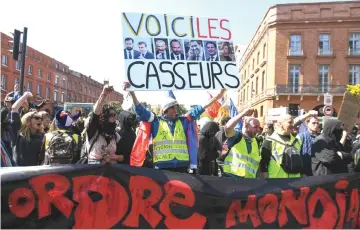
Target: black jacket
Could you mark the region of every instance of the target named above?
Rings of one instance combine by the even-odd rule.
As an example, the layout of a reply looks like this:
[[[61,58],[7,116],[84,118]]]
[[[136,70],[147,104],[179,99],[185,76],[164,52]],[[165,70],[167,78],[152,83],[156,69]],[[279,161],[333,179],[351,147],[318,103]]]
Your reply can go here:
[[[133,127],[136,121],[136,115],[127,111],[122,111],[119,116],[120,128],[115,129],[120,136],[120,140],[117,145],[119,149],[119,153],[124,156],[124,161],[120,163],[129,165],[130,163],[130,156],[136,137],[136,135]]]
[[[351,154],[344,151],[343,145],[339,142],[342,136],[342,132],[343,130],[341,121],[334,119],[324,121],[323,133],[317,137],[316,137],[311,149],[312,156],[311,156],[313,176],[336,174],[343,173],[349,173],[349,169],[352,165],[353,159]],[[342,156],[341,158],[337,152],[341,152]]]

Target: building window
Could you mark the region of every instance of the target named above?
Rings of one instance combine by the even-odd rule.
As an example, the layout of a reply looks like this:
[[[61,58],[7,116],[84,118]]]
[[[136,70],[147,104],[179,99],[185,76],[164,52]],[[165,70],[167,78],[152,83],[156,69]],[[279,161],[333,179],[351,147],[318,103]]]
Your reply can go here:
[[[351,85],[360,84],[360,65],[349,65],[349,84]]]
[[[266,49],[266,42],[263,46],[263,59],[265,59]]]
[[[350,33],[349,42],[349,55],[360,55],[360,33],[352,33],[351,35]]]
[[[64,103],[65,93],[63,91],[61,94],[61,103]]]
[[[85,87],[84,90],[85,96],[87,93],[87,87]]]
[[[299,111],[300,105],[298,104],[289,104],[289,114],[292,116],[299,116]]]
[[[40,97],[41,97],[41,87],[38,83],[37,88],[37,96]]]
[[[290,65],[289,68],[289,87],[292,93],[298,93],[299,91],[300,72],[300,65]]]
[[[261,88],[262,92],[264,92],[265,82],[265,71],[262,72],[262,77],[261,82],[262,80],[261,84]]]
[[[74,90],[78,89],[77,88],[77,84],[78,83],[74,82]]]
[[[8,64],[8,59],[7,55],[2,55],[2,65],[7,66]]]
[[[64,66],[62,69],[63,72],[67,72],[64,70],[66,70]]]
[[[322,93],[328,92],[329,84],[329,74],[330,66],[328,65],[319,65],[319,87]]]
[[[19,61],[15,61],[15,69],[19,71],[20,69],[20,62]]]
[[[70,80],[68,80],[68,89],[71,89],[72,88],[72,84]]]
[[[55,79],[55,84],[58,84],[59,78],[56,74]]]
[[[57,62],[55,65],[56,70],[57,69],[59,68],[59,64]]]
[[[256,78],[255,91],[255,95],[258,95],[258,77]]]
[[[318,55],[331,55],[330,40],[330,34],[320,34],[319,37],[319,44]]]
[[[47,81],[51,81],[51,73],[48,72],[47,75]]]
[[[82,85],[80,85],[80,92],[82,92]]]
[[[261,106],[260,109],[260,117],[263,117],[263,106]]]
[[[38,78],[41,78],[42,80],[42,70],[40,69],[38,69]]]
[[[71,102],[71,93],[68,93],[67,97],[67,101],[70,102]]]
[[[301,40],[301,35],[290,35],[290,50],[289,54],[292,55],[297,56],[302,55]]]
[[[62,80],[62,84],[65,89],[66,86],[66,81],[64,77]]]
[[[46,88],[46,99],[49,100],[50,98],[50,88]]]
[[[1,76],[1,90],[6,90],[7,89],[6,84],[7,86],[6,82],[7,84],[7,76],[3,74]]]
[[[32,65],[28,65],[28,74],[31,75],[32,75],[33,71],[33,66]]]
[[[58,94],[57,90],[54,90],[54,101],[57,101],[58,95]]]
[[[30,92],[32,91],[32,82],[28,81],[27,86],[27,91]]]
[[[254,70],[255,60],[253,57],[252,64],[252,70]]]
[[[260,62],[259,58],[260,60],[260,50],[257,55],[257,65],[259,65],[259,60]]]
[[[17,85],[19,85],[19,78],[15,78],[14,82],[14,86]]]

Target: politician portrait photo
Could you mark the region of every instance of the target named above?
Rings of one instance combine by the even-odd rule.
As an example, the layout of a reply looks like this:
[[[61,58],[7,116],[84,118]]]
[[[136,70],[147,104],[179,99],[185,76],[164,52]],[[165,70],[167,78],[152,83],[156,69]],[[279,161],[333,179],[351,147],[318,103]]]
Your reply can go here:
[[[200,40],[186,40],[184,44],[185,47],[186,57],[187,60],[200,61],[205,61],[204,50],[203,46],[203,42]]]
[[[156,59],[169,60],[170,60],[170,56],[169,52],[168,41],[167,39],[159,38],[155,38],[154,40],[155,46],[156,53],[155,51],[155,53]]]
[[[134,40],[137,41],[137,49],[140,53],[139,56],[136,57],[136,59],[155,59],[155,57],[153,51],[153,46],[152,39],[150,38],[138,38]]]
[[[235,61],[235,56],[234,51],[233,44],[234,43],[225,41],[221,41],[219,42],[218,43],[218,48],[220,57],[220,61],[224,61],[233,62]]]
[[[171,40],[169,40],[170,48],[170,54],[171,60],[185,60],[185,56],[183,46],[184,48],[183,40],[173,39]]]
[[[205,52],[206,60],[207,61],[219,61],[219,59],[217,45],[215,41],[204,41]]]
[[[134,49],[134,39],[129,37],[128,37],[124,39],[124,58],[127,59],[137,59],[137,58],[140,54],[140,52],[139,51]]]

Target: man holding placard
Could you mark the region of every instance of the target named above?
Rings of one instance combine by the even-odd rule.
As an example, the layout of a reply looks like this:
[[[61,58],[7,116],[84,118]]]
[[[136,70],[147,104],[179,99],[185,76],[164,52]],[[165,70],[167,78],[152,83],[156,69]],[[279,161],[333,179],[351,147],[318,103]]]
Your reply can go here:
[[[222,89],[220,93],[209,101],[205,106],[195,106],[186,114],[182,116],[178,116],[178,102],[172,98],[168,98],[162,106],[162,116],[156,116],[141,105],[137,99],[134,91],[130,91],[133,101],[137,118],[139,120],[151,123],[151,132],[153,147],[153,158],[154,168],[186,173],[189,165],[191,169],[197,169],[197,141],[196,132],[192,132],[191,128],[194,128],[194,121],[200,118],[200,115],[209,107],[223,96],[225,89]],[[127,81],[124,85],[124,90],[129,89],[130,85]]]

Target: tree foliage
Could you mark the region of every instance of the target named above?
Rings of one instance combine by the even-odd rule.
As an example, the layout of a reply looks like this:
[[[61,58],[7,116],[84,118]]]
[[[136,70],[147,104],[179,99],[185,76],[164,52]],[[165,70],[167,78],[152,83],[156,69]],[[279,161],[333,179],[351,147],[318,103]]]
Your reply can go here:
[[[357,85],[348,85],[347,87],[347,91],[348,91],[353,95],[359,98],[360,98],[360,84],[355,84]]]

